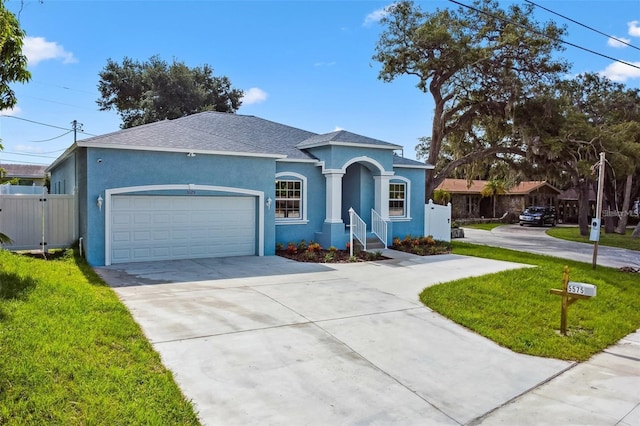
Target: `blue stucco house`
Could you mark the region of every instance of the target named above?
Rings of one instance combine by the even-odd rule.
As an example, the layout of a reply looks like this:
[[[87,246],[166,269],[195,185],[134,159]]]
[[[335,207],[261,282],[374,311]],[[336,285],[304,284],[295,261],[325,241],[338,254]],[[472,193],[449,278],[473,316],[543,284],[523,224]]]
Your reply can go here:
[[[395,155],[400,146],[341,130],[325,134],[318,134],[252,116],[213,112],[204,112],[180,118],[144,125],[78,141],[66,150],[48,169],[51,175],[51,194],[77,194],[78,229],[88,263],[95,266],[129,262],[223,256],[274,255],[276,243],[315,241],[326,247],[344,248],[348,240],[349,208],[360,214],[370,233],[373,220],[387,228],[386,244],[395,236],[424,234],[425,170],[432,166]]]

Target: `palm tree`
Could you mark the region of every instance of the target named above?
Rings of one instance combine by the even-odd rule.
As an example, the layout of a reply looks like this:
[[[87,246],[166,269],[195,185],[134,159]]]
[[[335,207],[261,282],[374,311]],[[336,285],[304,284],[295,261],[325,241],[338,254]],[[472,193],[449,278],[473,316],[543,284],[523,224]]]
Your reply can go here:
[[[446,205],[451,199],[451,193],[448,191],[444,189],[436,189],[433,193],[433,197],[435,202],[439,204]]]
[[[496,201],[497,195],[502,195],[506,193],[506,185],[504,180],[498,179],[492,179],[486,183],[484,187],[481,192],[482,197],[493,197],[493,217],[496,218]]]

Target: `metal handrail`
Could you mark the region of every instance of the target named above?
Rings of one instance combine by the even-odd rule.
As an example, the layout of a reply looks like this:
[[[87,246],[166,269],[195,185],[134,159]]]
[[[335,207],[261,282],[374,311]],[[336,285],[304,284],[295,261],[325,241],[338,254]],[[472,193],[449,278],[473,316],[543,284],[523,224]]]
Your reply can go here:
[[[354,210],[355,209],[351,208],[349,210],[350,226],[349,224],[350,232],[350,256],[353,256],[353,238],[355,237],[363,246],[363,250],[366,251],[366,231],[367,225]]]
[[[380,214],[373,209],[371,210],[372,226],[372,231],[374,235],[383,242],[385,250],[387,248],[388,222],[384,220]]]

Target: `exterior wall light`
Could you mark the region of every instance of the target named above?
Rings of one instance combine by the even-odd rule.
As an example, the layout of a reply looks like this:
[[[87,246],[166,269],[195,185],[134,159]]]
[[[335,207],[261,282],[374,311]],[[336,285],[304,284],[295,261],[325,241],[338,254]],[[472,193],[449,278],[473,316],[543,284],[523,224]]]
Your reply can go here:
[[[269,197],[268,197],[265,203],[267,207],[267,209],[271,210],[270,209],[272,203],[272,199]]]
[[[103,199],[99,194],[99,197],[97,199],[97,205],[100,211],[101,211],[101,208],[103,204]]]

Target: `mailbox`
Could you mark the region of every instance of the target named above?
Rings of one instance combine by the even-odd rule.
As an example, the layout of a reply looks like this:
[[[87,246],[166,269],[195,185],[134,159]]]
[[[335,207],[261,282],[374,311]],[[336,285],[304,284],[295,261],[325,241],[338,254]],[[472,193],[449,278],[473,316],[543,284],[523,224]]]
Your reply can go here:
[[[571,294],[575,294],[590,297],[596,297],[596,286],[591,284],[584,283],[578,282],[573,282],[569,281],[567,285],[567,293]]]
[[[593,218],[591,221],[591,225],[590,236],[589,240],[592,241],[599,241],[600,231],[601,220],[598,218]]]

